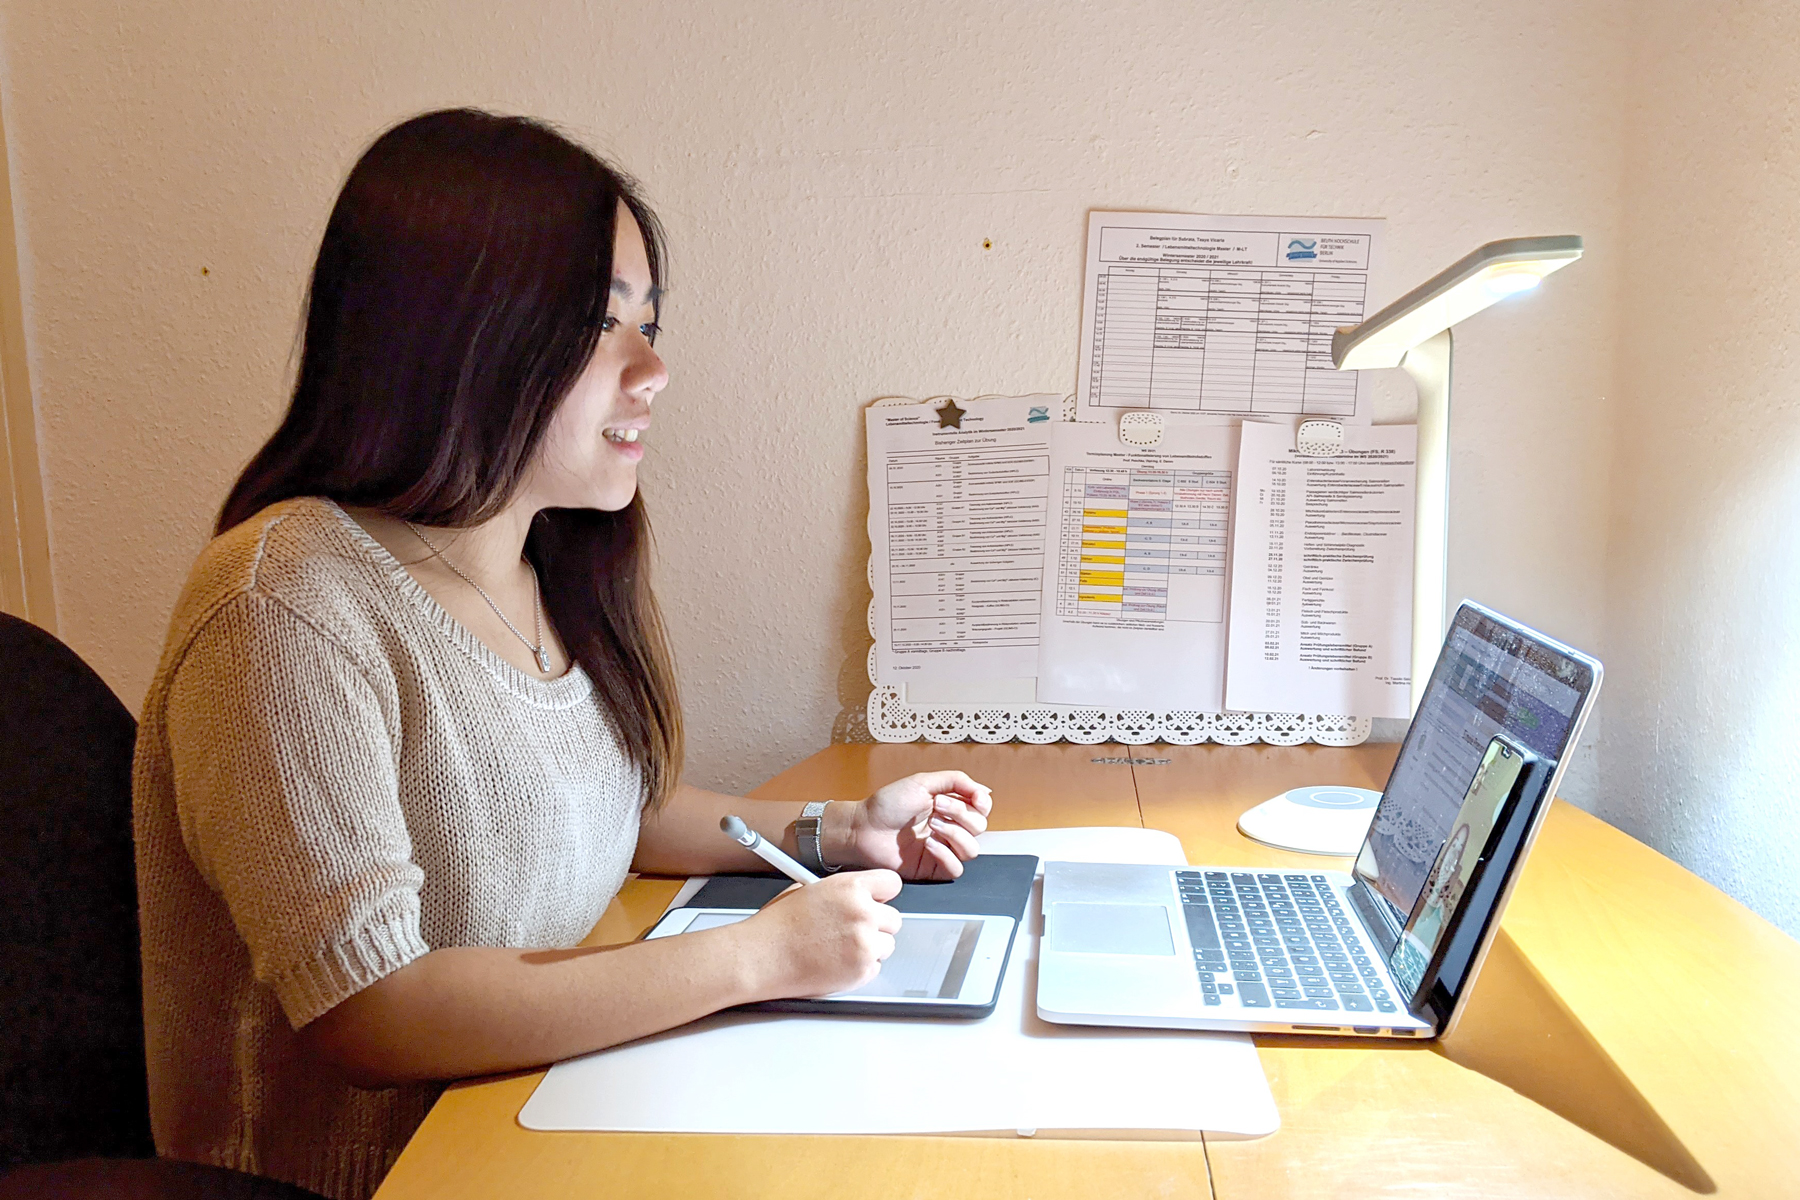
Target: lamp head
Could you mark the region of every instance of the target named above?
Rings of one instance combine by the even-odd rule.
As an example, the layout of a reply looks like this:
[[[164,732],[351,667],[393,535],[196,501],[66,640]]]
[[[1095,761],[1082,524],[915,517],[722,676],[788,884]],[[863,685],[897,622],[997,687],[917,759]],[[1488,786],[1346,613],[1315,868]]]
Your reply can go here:
[[[1407,351],[1502,299],[1533,289],[1546,276],[1582,256],[1584,244],[1578,235],[1508,239],[1490,242],[1356,326],[1339,329],[1333,339],[1333,361],[1340,370],[1398,366]]]

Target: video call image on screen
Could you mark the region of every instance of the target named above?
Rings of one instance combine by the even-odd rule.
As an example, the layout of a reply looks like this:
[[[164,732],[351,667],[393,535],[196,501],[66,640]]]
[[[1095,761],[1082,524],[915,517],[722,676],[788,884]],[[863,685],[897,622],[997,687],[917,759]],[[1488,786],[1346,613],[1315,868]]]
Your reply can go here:
[[[1438,855],[1390,960],[1397,980],[1405,993],[1416,993],[1457,908],[1473,879],[1484,850],[1526,763],[1522,756],[1497,739],[1491,742],[1455,818],[1453,831]]]
[[[1471,628],[1459,623],[1450,633],[1444,661],[1424,697],[1356,865],[1356,872],[1388,906],[1393,928],[1402,927],[1423,892],[1428,876],[1454,831],[1463,800],[1495,735],[1501,735],[1533,753],[1550,768],[1559,760],[1582,696],[1578,665],[1523,639],[1510,629],[1479,617]]]

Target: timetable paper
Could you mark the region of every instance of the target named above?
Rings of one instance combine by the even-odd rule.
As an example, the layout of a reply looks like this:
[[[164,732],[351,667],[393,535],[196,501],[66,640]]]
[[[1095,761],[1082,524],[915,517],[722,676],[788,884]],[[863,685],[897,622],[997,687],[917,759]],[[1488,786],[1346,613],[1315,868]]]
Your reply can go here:
[[[1061,396],[1035,396],[871,406],[866,411],[877,683],[1027,679],[1036,671],[1049,471],[1049,431],[1064,402]]]
[[[1212,423],[1169,421],[1157,448],[1135,448],[1124,445],[1111,423],[1057,423],[1050,439],[1051,498],[1047,547],[1054,559],[1045,570],[1042,635],[1037,668],[1039,702],[1165,710],[1219,711],[1223,706],[1227,639],[1230,510],[1238,428]]]
[[[1248,416],[1326,416],[1367,424],[1373,395],[1362,373],[1334,368],[1331,341],[1338,327],[1357,325],[1366,314],[1370,273],[1384,224],[1381,220],[1239,217],[1096,211],[1089,217],[1078,399],[1084,420],[1122,409],[1174,410],[1224,419]]]
[[[1347,427],[1341,454],[1314,458],[1296,452],[1294,423],[1244,423],[1239,453],[1233,544],[1235,566],[1226,703],[1232,710],[1404,718],[1410,715],[1410,650],[1417,426]]]

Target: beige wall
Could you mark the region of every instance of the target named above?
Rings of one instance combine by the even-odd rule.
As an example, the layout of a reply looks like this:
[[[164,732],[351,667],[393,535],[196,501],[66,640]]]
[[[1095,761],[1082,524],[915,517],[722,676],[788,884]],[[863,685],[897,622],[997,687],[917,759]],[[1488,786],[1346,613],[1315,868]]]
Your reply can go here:
[[[1664,2],[1646,6],[1629,130],[1627,238],[1634,251],[1625,264],[1619,366],[1622,388],[1609,582],[1607,724],[1602,760],[1606,783],[1600,814],[1669,853],[1798,935],[1800,926],[1800,743],[1787,723],[1800,709],[1800,296],[1800,9],[1782,0],[1719,6],[1697,23],[1689,6]]]
[[[1074,387],[1084,215],[1090,207],[1385,216],[1391,237],[1376,296],[1385,301],[1487,239],[1579,231],[1591,254],[1531,300],[1459,329],[1451,586],[1603,652],[1603,572],[1626,63],[1624,8],[1601,1],[1032,4],[989,0],[676,3],[136,3],[0,0],[5,93],[63,633],[134,706],[154,666],[172,599],[234,472],[272,428],[282,404],[305,272],[337,184],[360,147],[386,123],[428,107],[468,102],[557,119],[642,177],[671,230],[675,256],[665,347],[673,373],[643,473],[662,545],[660,588],[673,617],[692,731],[692,778],[745,786],[825,744],[842,713],[866,694],[860,406],[878,395],[1066,390]],[[1591,795],[1592,754],[1572,787]]]

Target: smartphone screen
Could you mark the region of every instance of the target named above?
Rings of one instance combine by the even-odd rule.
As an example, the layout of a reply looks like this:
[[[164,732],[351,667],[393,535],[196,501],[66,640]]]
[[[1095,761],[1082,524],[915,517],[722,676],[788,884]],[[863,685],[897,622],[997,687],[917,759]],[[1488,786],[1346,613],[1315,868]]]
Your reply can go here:
[[[1485,863],[1509,800],[1515,795],[1521,777],[1533,756],[1499,736],[1490,740],[1451,826],[1452,832],[1439,851],[1389,960],[1397,982],[1407,996],[1416,996],[1429,967],[1452,926],[1460,904]]]

